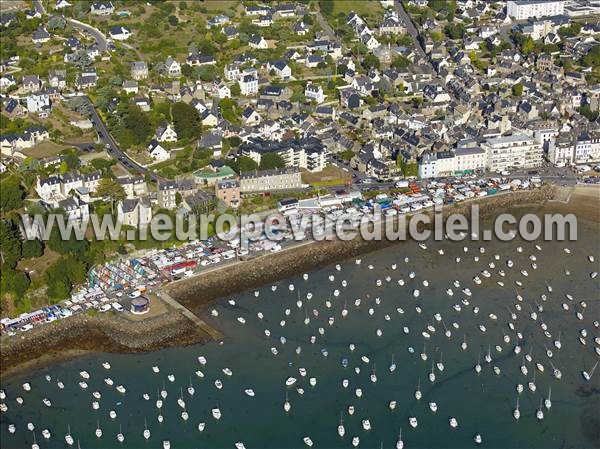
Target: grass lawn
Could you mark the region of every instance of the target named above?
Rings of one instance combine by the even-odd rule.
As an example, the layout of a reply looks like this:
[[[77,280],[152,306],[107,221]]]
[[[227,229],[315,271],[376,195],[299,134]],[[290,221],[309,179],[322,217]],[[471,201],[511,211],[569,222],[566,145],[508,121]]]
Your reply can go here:
[[[30,259],[24,259],[20,261],[18,265],[18,269],[30,272],[29,273],[32,278],[42,276],[50,265],[52,264],[60,258],[60,254],[51,250],[47,247],[41,257]]]
[[[236,0],[210,0],[203,2],[202,6],[204,6],[208,11],[217,12],[225,11],[232,8],[234,8],[240,3]]]
[[[334,0],[334,5],[333,12],[335,16],[341,12],[346,14],[353,11],[362,16],[373,15],[382,15],[382,8],[379,1],[371,0]]]
[[[342,185],[350,181],[350,174],[332,165],[328,165],[323,171],[313,173],[306,171],[302,171],[302,181],[314,187],[326,187]]]
[[[48,140],[49,141],[44,141],[31,148],[25,149],[21,151],[27,156],[35,159],[39,159],[47,157],[56,155],[63,150],[71,147],[66,145],[62,145]]]

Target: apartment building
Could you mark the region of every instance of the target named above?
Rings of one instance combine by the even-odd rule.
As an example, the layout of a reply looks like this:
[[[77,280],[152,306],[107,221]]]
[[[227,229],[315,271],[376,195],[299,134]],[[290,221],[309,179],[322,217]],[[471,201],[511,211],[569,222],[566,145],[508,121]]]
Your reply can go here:
[[[253,171],[240,174],[240,191],[243,193],[252,193],[276,191],[296,189],[302,188],[301,174],[299,168],[291,167],[292,168],[281,169]]]
[[[488,170],[498,172],[509,169],[518,168],[529,168],[541,166],[543,155],[543,146],[532,137],[522,134],[514,134],[514,135],[498,137],[489,139],[482,143],[482,147],[486,152],[486,157],[487,161],[486,166]]]

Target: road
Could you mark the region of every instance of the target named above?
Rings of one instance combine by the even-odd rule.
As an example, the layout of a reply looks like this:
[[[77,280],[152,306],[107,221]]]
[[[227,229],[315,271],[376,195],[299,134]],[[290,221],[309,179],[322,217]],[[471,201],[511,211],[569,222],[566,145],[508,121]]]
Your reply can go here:
[[[88,97],[82,97],[87,101],[90,118],[101,140],[104,142],[107,153],[112,157],[116,159],[128,169],[133,171],[137,171],[145,175],[148,175],[152,180],[156,181],[160,179],[155,173],[140,165],[121,150],[118,144],[112,136],[103,120]]]
[[[317,7],[316,12],[316,17],[319,24],[321,28],[325,31],[332,41],[336,41],[336,35],[334,30],[323,16],[318,5],[318,2],[316,2]]]
[[[395,0],[395,6],[398,16],[403,23],[406,27],[408,32],[411,36],[415,43],[415,47],[420,56],[425,59],[428,60],[427,56],[424,49],[421,44],[419,37],[419,34],[410,17],[404,8],[400,0]]]
[[[95,40],[101,52],[105,52],[108,48],[108,42],[106,37],[101,31],[94,27],[74,19],[71,19],[63,16],[67,22],[80,31],[88,34],[92,36]],[[41,0],[33,0],[33,5],[35,10],[42,15],[46,15],[46,11]]]

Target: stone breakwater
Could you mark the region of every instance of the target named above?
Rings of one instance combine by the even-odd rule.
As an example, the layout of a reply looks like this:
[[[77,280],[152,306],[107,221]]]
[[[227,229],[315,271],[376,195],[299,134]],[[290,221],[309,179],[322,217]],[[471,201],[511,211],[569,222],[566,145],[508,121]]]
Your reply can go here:
[[[90,316],[83,314],[37,327],[22,335],[7,338],[3,337],[0,347],[1,351],[1,374],[5,374],[28,367],[44,365],[60,359],[80,355],[88,351],[130,353],[156,350],[166,347],[187,345],[209,341],[209,336],[182,314],[176,311],[169,312],[156,317],[134,322],[117,315],[106,314]]]
[[[245,262],[240,262],[170,284],[164,287],[169,294],[190,309],[201,309],[226,296],[260,286],[332,263],[387,247],[402,242],[385,240],[378,241],[365,241],[359,236],[351,241],[336,240],[313,242],[287,248],[279,252],[266,254]],[[479,213],[481,219],[506,211],[513,206],[530,204],[541,205],[555,196],[555,188],[547,185],[537,190],[509,192],[490,197],[475,199],[444,208],[442,213],[444,221],[450,214],[460,214],[470,217],[470,205],[479,204]],[[434,211],[423,212],[433,218]]]
[[[183,346],[205,342],[210,339],[207,333],[178,311],[171,309],[166,313],[157,317],[135,322],[112,314],[91,316],[84,314],[36,327],[25,334],[11,337],[3,336],[0,343],[1,357],[0,372],[4,375],[36,365],[50,363],[62,358],[72,357],[89,351],[123,353],[149,351],[175,346]],[[342,241],[336,240],[306,243],[287,248],[279,252],[260,256],[248,261],[239,262],[164,286],[167,293],[191,310],[201,310],[223,297],[285,278],[332,263],[399,243],[387,240],[377,241],[366,241],[358,237],[352,241]],[[536,190],[511,192],[469,201],[444,209],[443,218],[455,213],[470,216],[470,205],[476,203],[480,205],[480,218],[488,217],[519,205],[533,204],[540,205],[554,196],[554,188],[549,185]],[[433,216],[433,211],[428,211],[428,215]]]

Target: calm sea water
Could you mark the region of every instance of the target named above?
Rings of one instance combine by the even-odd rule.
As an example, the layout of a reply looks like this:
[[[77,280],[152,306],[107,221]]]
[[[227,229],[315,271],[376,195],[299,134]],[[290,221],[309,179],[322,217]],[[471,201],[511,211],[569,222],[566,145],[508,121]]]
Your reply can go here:
[[[82,448],[159,448],[167,438],[173,448],[233,448],[236,441],[243,441],[247,448],[304,448],[303,436],[310,436],[317,448],[351,447],[352,436],[360,436],[360,448],[394,448],[400,427],[406,448],[453,448],[474,447],[473,436],[478,433],[484,438],[482,447],[517,448],[599,447],[600,373],[585,383],[580,370],[590,370],[596,359],[593,338],[600,333],[591,323],[600,317],[599,278],[592,280],[589,273],[599,268],[588,261],[588,254],[600,260],[596,226],[580,220],[578,242],[542,242],[540,252],[532,242],[428,243],[427,251],[410,242],[364,256],[359,266],[352,259],[342,263],[340,272],[333,265],[311,273],[306,281],[302,275],[276,283],[276,292],[269,285],[262,288],[258,297],[252,291],[233,297],[235,306],[226,301],[216,306],[219,317],[206,316],[227,335],[223,342],[137,355],[96,354],[9,379],[4,382],[9,410],[1,415],[0,433],[3,448],[30,448],[34,436],[25,427],[33,421],[37,440],[42,448],[64,448],[67,425]],[[514,355],[515,333],[508,328],[511,310],[519,315],[514,327],[523,334],[522,354]],[[169,391],[162,412],[165,422],[158,424],[155,402],[162,386]],[[534,414],[552,387],[552,407],[540,423]],[[520,396],[521,419],[517,422],[512,415],[518,396],[515,385],[523,383],[525,390]],[[526,383],[532,380],[536,361],[544,364],[545,373],[536,372],[537,392],[531,392]],[[177,401],[182,389],[190,419],[184,423]],[[108,376],[128,389],[123,396],[102,381]],[[436,369],[436,382],[427,379],[433,363],[442,359],[445,366],[443,373]],[[533,356],[528,376],[521,375],[520,366],[525,353]],[[477,286],[472,278],[487,268],[493,276]],[[79,388],[81,369],[91,374],[87,391]],[[93,390],[102,392],[99,411],[91,408]],[[341,412],[347,435],[342,439],[336,434]],[[471,303],[458,312],[452,308],[464,297]],[[429,340],[422,337],[428,323],[436,327]],[[551,363],[562,371],[562,381],[552,377]],[[423,397],[419,402],[413,397],[419,378]],[[584,327],[588,332],[586,347],[577,338]],[[299,379],[292,389],[284,386],[289,375]],[[360,421],[368,417],[373,430],[364,432]],[[144,419],[152,433],[150,440],[143,440]],[[218,405],[223,417],[217,422],[210,413]],[[283,410],[286,391],[292,408],[288,415]],[[410,428],[408,416],[418,417],[419,428]],[[451,430],[447,420],[456,416],[460,427]],[[398,369],[391,375],[388,369],[393,354]],[[121,444],[115,439],[121,425],[126,440]],[[33,391],[24,393],[20,384],[31,381]],[[542,319],[553,337],[546,338],[540,326]],[[478,376],[473,369],[480,356],[483,370]],[[94,435],[98,420],[104,434],[100,440]],[[46,427],[53,433],[48,441],[40,433]],[[438,403],[437,414],[429,411],[429,401]],[[201,354],[209,361],[203,368],[196,359]],[[466,285],[474,294],[469,298],[460,292]],[[50,409],[41,404],[44,396],[53,401]],[[196,387],[194,397],[186,392],[190,382]],[[492,363],[483,360],[491,344]],[[560,331],[562,350],[553,348]],[[465,335],[469,348],[464,351],[459,347]],[[542,306],[536,322],[529,314]],[[107,372],[100,364],[108,360],[113,367]],[[536,255],[537,271],[531,267],[531,254]],[[67,385],[62,391],[55,385],[58,378]],[[357,409],[352,417],[346,411],[351,403]],[[390,399],[398,402],[393,413],[388,407]],[[256,395],[253,399],[243,392],[252,387]],[[18,430],[12,436],[7,429],[11,422]],[[234,372],[230,378],[221,371],[226,366]],[[214,379],[222,379],[223,389],[216,389]],[[301,366],[309,372],[304,378],[297,373]],[[197,430],[198,422],[206,422],[204,433]],[[308,385],[310,376],[318,379],[315,387]],[[508,258],[516,263],[511,270],[505,265]],[[363,390],[362,398],[355,397],[355,387]],[[453,332],[451,338],[444,336],[444,326]],[[109,419],[109,410],[117,411],[117,419]],[[24,405],[14,402],[17,395],[24,397]],[[501,368],[501,376],[494,375],[492,366]],[[202,380],[195,375],[198,368],[206,375]],[[577,309],[585,314],[582,321],[575,316]],[[152,373],[152,365],[160,366],[160,374]],[[369,378],[374,370],[378,378],[375,384]],[[342,379],[349,379],[349,388],[342,388]],[[348,358],[348,368],[342,368],[341,359]],[[426,362],[419,356],[424,350],[429,355]],[[369,365],[360,360],[363,354],[370,358]],[[461,288],[453,287],[453,280],[460,280]],[[413,296],[414,288],[421,290],[418,299]],[[505,334],[512,338],[507,345],[502,339]],[[297,393],[296,386],[304,387],[304,395]],[[345,319],[340,314],[345,307],[349,313]],[[554,350],[550,360],[544,348]],[[142,398],[143,392],[151,395],[149,402]],[[447,296],[446,289],[453,288],[454,296]],[[167,379],[168,373],[176,376],[173,383]],[[479,330],[480,323],[487,327],[485,334]],[[246,319],[245,326],[238,322],[238,316]],[[490,313],[497,314],[497,322],[489,318]],[[308,325],[303,324],[307,313],[311,320]],[[506,272],[504,279],[497,274],[500,269]],[[328,322],[329,317],[336,317],[332,327]],[[443,323],[433,317],[440,312]],[[586,310],[577,304],[586,300]],[[276,357],[269,348],[279,349]],[[519,272],[526,268],[527,278]]]

